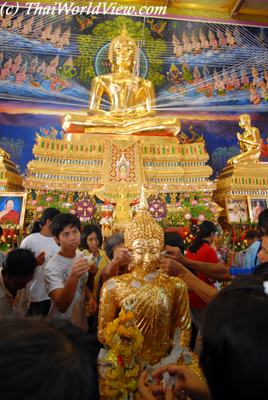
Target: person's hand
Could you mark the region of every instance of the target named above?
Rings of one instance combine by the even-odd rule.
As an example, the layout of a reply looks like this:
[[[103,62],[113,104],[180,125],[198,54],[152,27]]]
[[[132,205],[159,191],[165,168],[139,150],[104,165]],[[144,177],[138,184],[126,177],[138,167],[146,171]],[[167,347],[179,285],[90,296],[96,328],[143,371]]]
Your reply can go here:
[[[189,396],[192,400],[211,400],[210,392],[208,386],[206,382],[202,380],[185,366],[171,365],[161,367],[153,372],[153,377],[159,382],[163,379],[163,375],[165,372],[169,372],[169,374],[176,376],[176,381],[174,391],[175,396],[179,399],[184,399]]]
[[[40,253],[36,258],[36,262],[38,267],[39,266],[43,264],[44,264],[45,260],[45,251],[41,251]]]
[[[182,264],[172,258],[167,257],[162,255],[160,259],[160,267],[163,272],[170,276],[179,276],[181,271],[181,270],[185,268]]]
[[[79,279],[84,273],[88,272],[88,261],[83,257],[78,257],[74,262],[72,266],[71,275],[71,277],[75,279]]]
[[[144,371],[140,377],[138,381],[138,384],[137,389],[140,396],[141,400],[156,400],[160,397],[158,396],[160,395],[162,399],[169,400],[174,400],[174,395],[171,389],[167,389],[166,393],[163,387],[163,386],[159,384],[149,385],[146,384],[147,373]],[[162,396],[165,395],[164,397]]]
[[[92,315],[96,312],[97,308],[97,304],[93,296],[91,294],[91,296],[87,303],[86,304],[86,308],[87,316],[91,316]]]
[[[128,249],[124,247],[117,247],[114,252],[114,256],[112,261],[118,265],[120,268],[120,266],[124,266],[129,264],[131,260],[131,255]]]
[[[173,258],[178,261],[181,262],[183,261],[185,257],[184,256],[179,248],[180,247],[175,247],[166,245],[165,248],[166,254],[167,252],[167,257]]]
[[[89,263],[88,266],[88,272],[93,275],[95,275],[97,272],[97,266],[95,262],[93,263]]]

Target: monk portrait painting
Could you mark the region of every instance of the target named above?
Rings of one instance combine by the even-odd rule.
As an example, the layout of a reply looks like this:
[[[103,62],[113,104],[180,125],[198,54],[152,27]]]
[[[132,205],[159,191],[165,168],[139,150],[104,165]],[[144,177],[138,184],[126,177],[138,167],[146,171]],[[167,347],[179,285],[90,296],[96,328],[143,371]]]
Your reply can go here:
[[[5,192],[0,194],[0,225],[3,227],[13,225],[11,226],[16,226],[17,229],[23,226],[27,193],[21,192]]]

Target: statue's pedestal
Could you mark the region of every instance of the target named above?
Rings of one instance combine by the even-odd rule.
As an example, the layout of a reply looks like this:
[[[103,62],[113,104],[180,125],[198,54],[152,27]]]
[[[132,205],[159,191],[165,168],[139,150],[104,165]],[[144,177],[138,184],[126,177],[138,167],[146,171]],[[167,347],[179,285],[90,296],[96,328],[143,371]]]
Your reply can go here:
[[[256,198],[268,198],[268,163],[260,163],[242,164],[238,164],[225,167],[222,171],[217,180],[216,189],[213,196],[214,201],[224,208],[226,213],[226,199],[230,198],[234,198],[247,200],[249,197]]]
[[[129,204],[139,197],[141,185],[146,185],[147,194],[164,192],[168,193],[212,190],[209,180],[212,170],[207,164],[209,156],[205,149],[204,141],[188,144],[180,144],[177,137],[132,135],[108,135],[96,133],[82,135],[69,137],[67,133],[61,140],[38,136],[33,151],[35,159],[28,163],[28,175],[26,181],[26,188],[31,189],[60,190],[76,192],[88,192],[96,195],[101,199],[106,199],[117,204],[116,211],[116,223],[123,220],[127,223],[130,219],[128,210]]]
[[[37,189],[54,189],[76,191],[89,191],[116,202],[122,192],[128,197],[130,202],[139,195],[141,185],[145,184],[149,188],[167,192],[202,190],[210,188],[208,179],[212,172],[211,168],[206,164],[209,157],[206,151],[204,142],[199,142],[188,144],[180,144],[175,137],[128,135],[107,135],[95,133],[95,134],[81,135],[77,141],[74,136],[72,140],[68,140],[68,134],[61,140],[38,136],[33,151],[35,159],[28,163],[28,176],[26,181],[27,187]]]

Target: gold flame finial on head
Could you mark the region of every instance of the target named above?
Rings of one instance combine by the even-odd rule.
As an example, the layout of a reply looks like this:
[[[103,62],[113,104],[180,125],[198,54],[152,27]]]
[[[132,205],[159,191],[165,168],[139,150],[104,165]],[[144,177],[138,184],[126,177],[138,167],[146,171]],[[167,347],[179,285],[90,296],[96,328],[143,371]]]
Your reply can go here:
[[[148,205],[147,200],[145,196],[145,189],[143,184],[141,188],[141,193],[139,205],[138,209],[140,210],[144,210],[148,211]]]
[[[146,239],[148,240],[154,238],[159,239],[161,250],[164,245],[164,234],[163,230],[160,225],[156,222],[148,210],[148,204],[145,196],[144,187],[142,186],[139,208],[138,207],[137,213],[131,223],[126,229],[124,233],[124,239],[126,248],[132,249],[132,245],[135,240],[140,239]]]

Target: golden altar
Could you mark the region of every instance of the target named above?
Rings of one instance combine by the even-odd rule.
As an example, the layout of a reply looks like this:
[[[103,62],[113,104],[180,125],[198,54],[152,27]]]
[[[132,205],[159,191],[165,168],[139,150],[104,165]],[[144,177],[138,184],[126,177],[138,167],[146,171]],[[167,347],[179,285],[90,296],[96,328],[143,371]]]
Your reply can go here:
[[[190,191],[193,184],[198,190],[207,189],[208,178],[211,174],[211,169],[206,163],[209,157],[206,151],[204,142],[185,144],[179,144],[177,138],[153,136],[131,136],[92,134],[79,141],[74,140],[68,141],[65,137],[61,140],[38,136],[33,151],[35,159],[29,162],[26,183],[27,188],[50,190],[55,189],[67,191],[74,191],[95,193],[101,198],[106,198],[116,201],[119,197],[121,188],[130,201],[138,196],[142,183],[150,189],[155,189],[160,192]]]
[[[10,154],[5,151],[1,148],[0,149],[0,191],[24,191],[22,178],[19,173],[14,162],[10,159]]]

